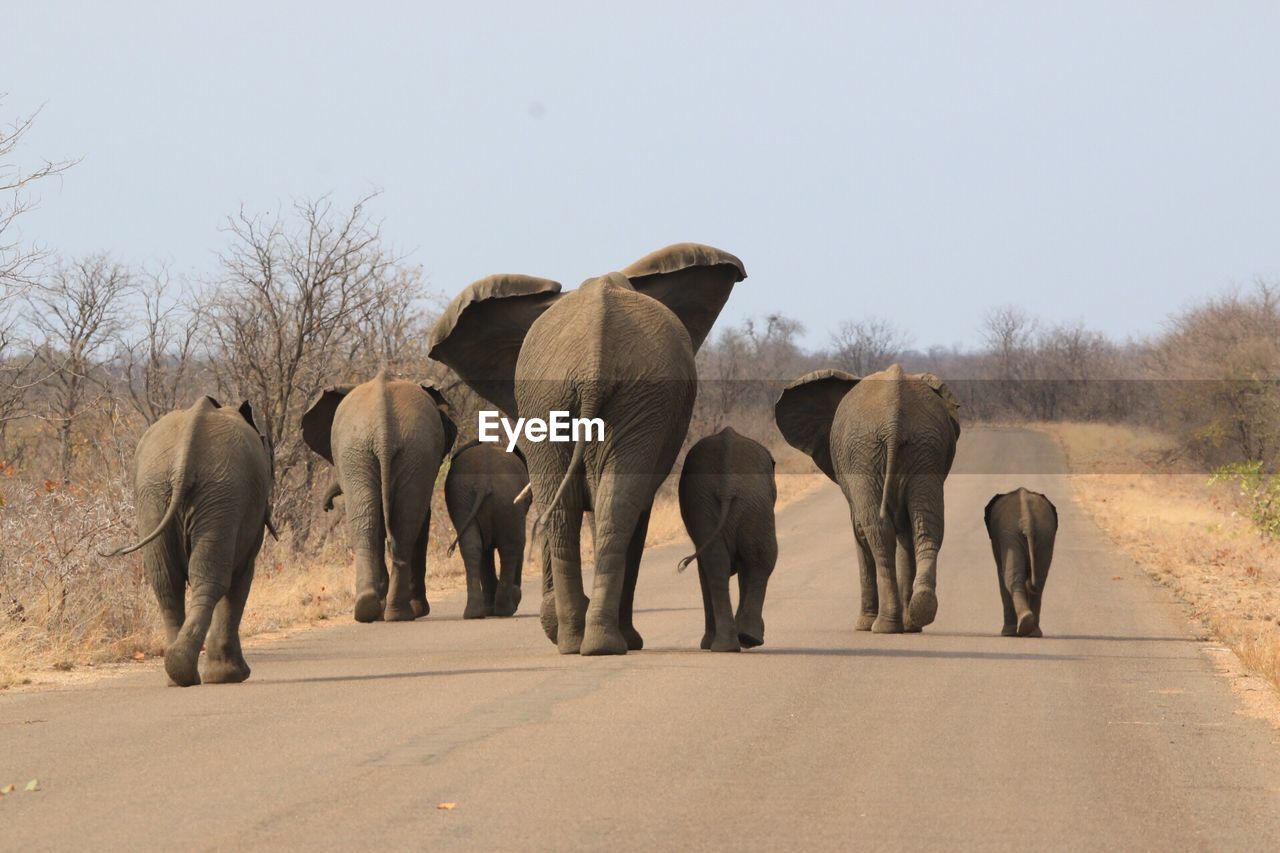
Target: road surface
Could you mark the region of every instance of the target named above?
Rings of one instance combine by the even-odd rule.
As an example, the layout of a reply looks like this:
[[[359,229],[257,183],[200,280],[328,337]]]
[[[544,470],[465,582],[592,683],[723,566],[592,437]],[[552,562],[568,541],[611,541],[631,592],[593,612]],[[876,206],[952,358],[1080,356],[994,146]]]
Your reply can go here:
[[[337,625],[250,650],[253,677],[244,685],[169,688],[156,670],[63,690],[0,694],[0,782],[17,781],[20,791],[0,799],[0,848],[193,848],[749,849],[1280,849],[1280,738],[1266,723],[1246,717],[1177,605],[1107,542],[1069,497],[1050,439],[1027,431],[971,431],[962,436],[956,469],[947,484],[947,533],[940,564],[939,618],[923,635],[880,636],[852,631],[858,589],[846,506],[835,486],[825,486],[780,514],[780,560],[766,600],[766,646],[737,656],[701,652],[702,614],[696,573],[673,571],[685,543],[647,552],[636,600],[646,650],[616,658],[560,657],[539,631],[534,599],[512,620],[461,621],[462,594],[435,602],[432,617],[413,624]],[[1058,547],[1046,597],[1043,640],[999,637],[1002,611],[981,512],[991,494],[1019,484],[1049,493],[1062,513]],[[42,790],[20,790],[33,777]]]

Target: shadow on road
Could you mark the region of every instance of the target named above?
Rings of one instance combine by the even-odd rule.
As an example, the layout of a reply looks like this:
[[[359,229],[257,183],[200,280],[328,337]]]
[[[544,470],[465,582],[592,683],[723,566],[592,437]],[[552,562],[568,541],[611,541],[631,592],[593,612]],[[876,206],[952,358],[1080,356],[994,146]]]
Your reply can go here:
[[[1022,640],[1030,642],[1059,641],[1070,641],[1074,640],[1087,641],[1130,642],[1201,642],[1198,638],[1191,636],[1134,636],[1112,635],[1062,634],[1048,634],[1040,638],[999,638],[1014,641]],[[926,635],[935,637],[976,638],[993,638],[999,636],[995,633],[967,632],[948,632],[928,631]]]
[[[748,651],[749,655],[841,656],[974,660],[1040,660],[1073,661],[1083,660],[1080,656],[1031,652],[1023,653],[1009,652],[953,651],[924,649],[888,648],[761,648]]]
[[[324,676],[290,679],[251,680],[245,684],[259,686],[289,684],[324,683],[334,683],[441,677],[512,673],[528,673],[558,671],[556,667],[511,667],[507,668],[488,668],[402,672],[361,675],[333,676]]]

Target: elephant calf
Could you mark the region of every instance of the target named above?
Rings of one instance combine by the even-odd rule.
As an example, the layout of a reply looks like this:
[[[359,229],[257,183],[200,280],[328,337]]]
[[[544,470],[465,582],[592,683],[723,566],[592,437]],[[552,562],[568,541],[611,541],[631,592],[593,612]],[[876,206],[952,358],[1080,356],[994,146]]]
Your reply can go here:
[[[521,576],[526,534],[526,518],[531,499],[526,490],[529,479],[523,454],[518,450],[510,454],[493,444],[473,441],[454,453],[444,487],[447,508],[457,534],[449,552],[460,546],[466,570],[467,602],[463,615],[465,619],[514,615],[521,600]],[[495,550],[501,565],[501,577],[497,572]]]
[[[166,673],[179,687],[200,684],[197,662],[203,644],[207,649],[204,682],[243,682],[251,673],[241,651],[239,628],[253,576],[255,560],[268,527],[272,466],[269,452],[253,421],[251,406],[246,402],[237,409],[223,408],[215,399],[205,396],[189,409],[170,412],[148,428],[139,441],[134,461],[134,485],[138,527],[144,538],[136,544],[113,552],[113,557],[143,549],[144,572],[157,598],[169,642],[164,657]],[[190,608],[186,609],[185,592],[189,583],[192,591]]]
[[[358,622],[410,620],[429,614],[425,582],[431,499],[440,465],[457,435],[445,400],[436,387],[400,380],[390,380],[381,371],[374,379],[357,386],[332,387],[322,392],[301,419],[302,437],[312,450],[335,466],[335,478],[325,500],[328,507],[339,492],[345,496],[347,524],[356,564],[357,583],[354,616]],[[389,574],[385,556],[389,549],[392,563]]]
[[[1003,636],[1041,637],[1040,618],[1042,597],[1052,558],[1057,529],[1057,514],[1055,505],[1042,494],[1019,487],[1014,491],[995,495],[985,508],[984,521],[991,540],[1004,612]]]
[[[777,494],[774,476],[774,459],[765,447],[728,427],[699,441],[688,451],[679,482],[679,506],[686,529],[698,549],[679,563],[680,571],[697,558],[705,616],[705,631],[700,648],[715,651],[734,652],[763,644],[764,628],[762,613],[767,583],[775,565],[777,554],[774,508]],[[736,618],[731,608],[729,577],[738,574],[739,602]]]

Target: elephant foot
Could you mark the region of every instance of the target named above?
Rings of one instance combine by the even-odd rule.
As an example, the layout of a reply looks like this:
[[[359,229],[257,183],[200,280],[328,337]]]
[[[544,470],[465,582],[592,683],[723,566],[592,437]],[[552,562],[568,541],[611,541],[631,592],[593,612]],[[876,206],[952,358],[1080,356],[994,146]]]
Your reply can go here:
[[[907,621],[912,625],[922,627],[930,624],[935,620],[938,604],[937,599],[933,590],[926,588],[919,588],[913,591],[907,615]]]
[[[242,658],[238,661],[230,660],[207,660],[203,676],[204,682],[208,684],[229,683],[241,683],[249,678],[251,671],[247,663]]]
[[[750,634],[740,632],[738,636],[738,641],[743,648],[754,648],[763,645],[764,642],[762,636],[757,637]]]
[[[1033,612],[1028,611],[1019,615],[1016,628],[1018,636],[1028,637],[1032,635],[1031,632],[1038,629],[1038,621]]]
[[[749,616],[740,615],[736,620],[738,638],[741,645],[746,648],[753,648],[763,644],[764,630],[764,624],[762,618],[753,615]]]
[[[193,651],[183,645],[171,645],[165,652],[164,659],[166,672],[170,679],[176,686],[183,687],[199,685],[201,681],[197,666],[199,652],[198,648]]]
[[[626,639],[619,627],[607,626],[598,623],[593,623],[586,626],[579,649],[580,654],[585,656],[626,654],[628,647]]]
[[[514,615],[517,611],[522,598],[521,588],[517,586],[505,587],[500,586],[496,593],[493,608],[493,615],[501,617],[509,617]]]
[[[901,619],[894,619],[878,616],[874,621],[870,629],[874,633],[901,633],[905,630]]]
[[[430,612],[430,607],[429,602],[425,598],[411,600],[410,607],[413,613],[415,619],[427,616]]]
[[[1001,632],[1001,636],[1006,637],[1010,637],[1017,636],[1017,628],[1015,624],[1006,624],[1002,626]]]
[[[710,633],[705,633],[700,643],[700,649],[705,650],[710,650],[714,639],[714,634]]]
[[[557,645],[559,653],[563,655],[579,654],[583,645],[584,635],[582,629],[568,629],[562,628],[557,630]]]
[[[556,613],[554,599],[549,597],[544,597],[540,611],[540,621],[545,634],[552,643],[557,643],[558,633],[558,618]]]
[[[413,621],[415,618],[415,614],[411,606],[398,606],[389,604],[384,611],[384,618],[386,622]]]
[[[637,651],[642,649],[644,644],[643,638],[633,626],[623,626],[621,629],[626,645],[628,651]]]
[[[922,627],[916,625],[910,624],[904,624],[903,633],[922,633]]]
[[[741,652],[741,647],[738,639],[735,635],[728,637],[716,637],[711,644],[710,650],[714,652]]]
[[[1043,634],[1041,628],[1037,625],[1027,636],[1031,638],[1042,638]]]
[[[855,623],[855,631],[870,631],[877,617],[877,614],[871,614],[861,613]]]
[[[357,622],[368,623],[381,620],[383,616],[383,603],[375,591],[365,591],[358,595],[354,609],[354,617]]]
[[[473,598],[469,597],[463,615],[463,619],[482,619],[493,614],[493,608],[481,598]]]

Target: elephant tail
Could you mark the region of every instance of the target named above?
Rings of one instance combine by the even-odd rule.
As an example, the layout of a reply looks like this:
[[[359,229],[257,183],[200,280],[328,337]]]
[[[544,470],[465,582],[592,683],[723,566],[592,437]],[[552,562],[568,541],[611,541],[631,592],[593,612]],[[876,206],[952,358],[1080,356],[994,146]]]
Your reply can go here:
[[[552,499],[538,516],[533,525],[532,532],[536,535],[547,516],[554,510],[562,498],[572,477],[582,465],[585,457],[585,437],[580,437],[576,442],[568,465],[565,473]]]
[[[1027,582],[1028,592],[1034,595],[1037,591],[1037,575],[1035,563],[1036,558],[1035,535],[1033,519],[1028,502],[1028,492],[1024,489],[1019,489],[1019,524],[1020,530],[1026,540],[1028,555],[1029,576]]]
[[[458,546],[461,536],[473,523],[484,502],[491,492],[489,486],[485,485],[477,494],[470,510],[462,524],[457,526],[454,539],[447,549],[447,555],[451,556]]]
[[[899,436],[896,420],[891,423],[888,435],[885,442],[885,465],[882,492],[882,498],[879,513],[880,520],[886,519],[888,515],[888,507],[891,486],[896,466]]]
[[[677,572],[683,572],[691,562],[698,558],[703,552],[708,547],[719,538],[727,522],[728,516],[736,495],[730,495],[722,498],[719,517],[716,526],[704,542],[693,553],[681,559],[677,567]]]
[[[185,503],[186,495],[191,483],[190,457],[200,419],[204,412],[213,405],[208,397],[203,397],[192,409],[174,463],[170,469],[170,479],[171,493],[165,513],[155,528],[137,543],[108,552],[101,552],[101,556],[108,557],[123,556],[137,551],[149,544],[163,534],[176,518],[180,507]]]
[[[392,514],[393,457],[398,443],[393,435],[394,423],[390,396],[387,392],[385,366],[379,370],[375,378],[383,406],[381,447],[377,449],[376,454],[378,458],[384,534],[392,554],[398,553],[393,531]]]

